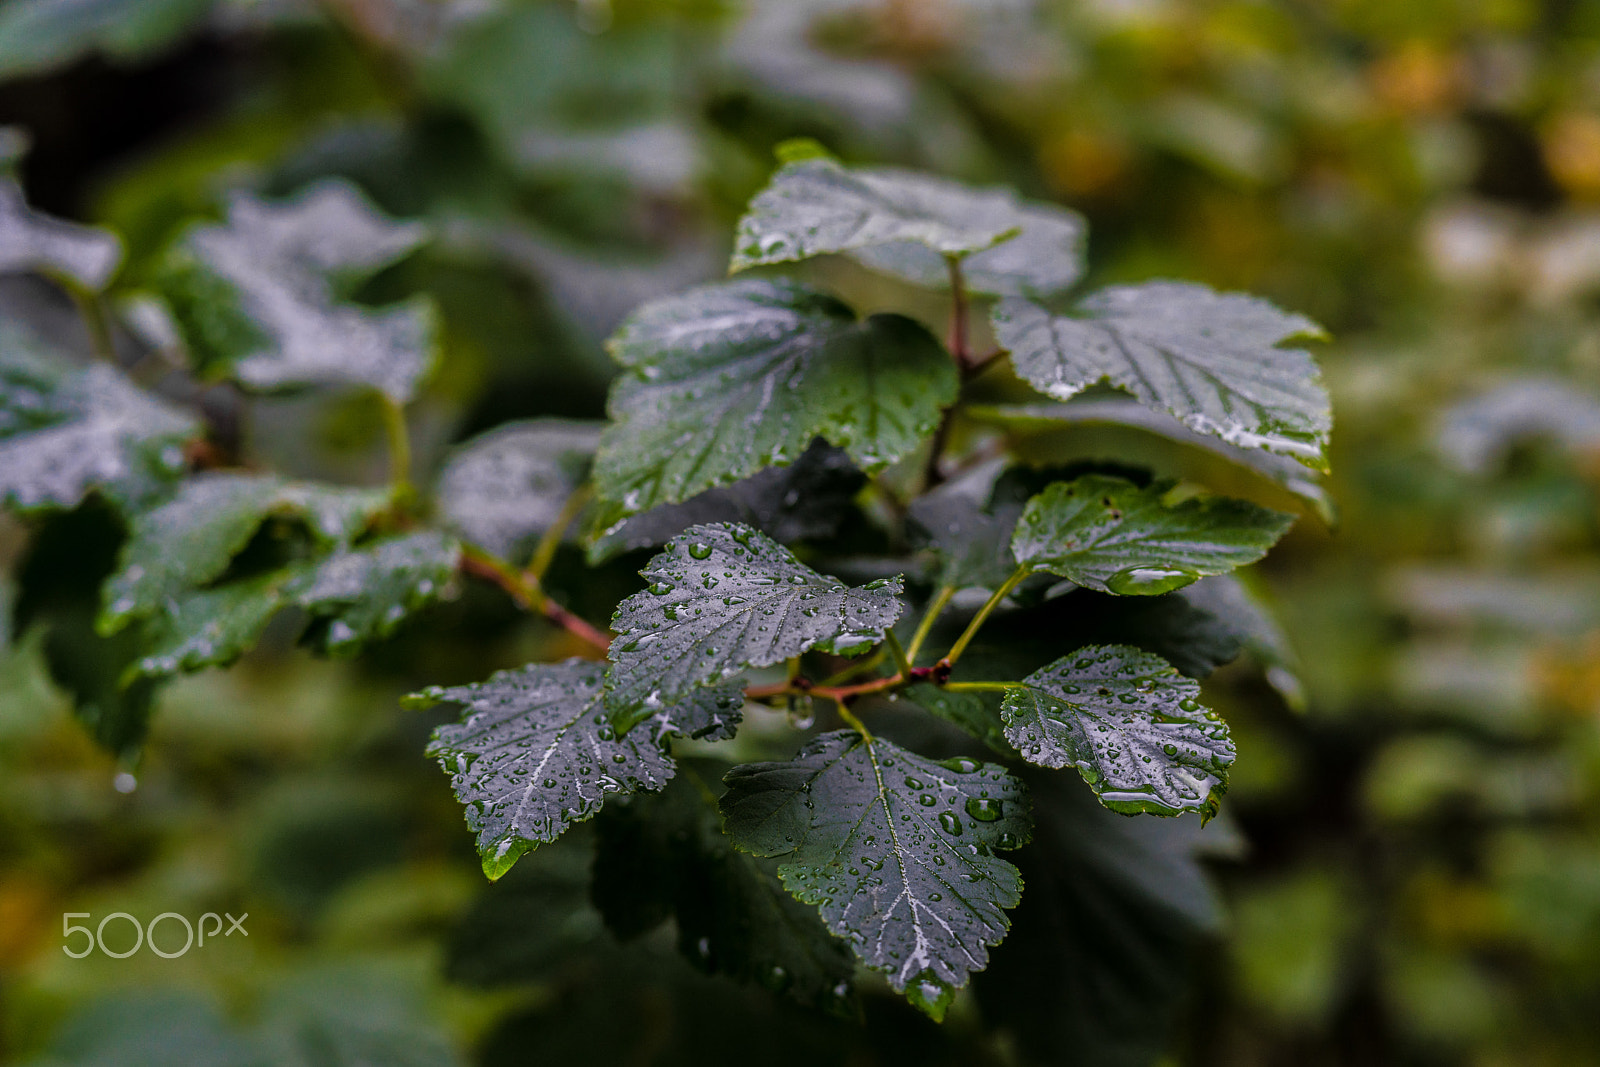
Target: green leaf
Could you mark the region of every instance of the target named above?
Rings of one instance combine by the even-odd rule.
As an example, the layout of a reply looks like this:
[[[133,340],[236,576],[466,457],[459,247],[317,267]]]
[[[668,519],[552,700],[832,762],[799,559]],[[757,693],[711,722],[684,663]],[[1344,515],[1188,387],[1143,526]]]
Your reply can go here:
[[[718,684],[748,667],[770,666],[814,648],[841,654],[863,651],[879,640],[902,611],[900,579],[881,579],[855,589],[800,564],[791,552],[753,529],[735,524],[718,523],[693,527],[678,537],[640,573],[649,586],[620,604],[612,623],[619,636],[611,645],[613,708],[668,705],[700,687]]]
[[[974,201],[973,207],[994,225],[1020,231],[995,246],[968,256],[960,263],[964,289],[971,294],[997,296],[1023,296],[1045,299],[1066,292],[1081,279],[1085,268],[1084,241],[1087,227],[1082,217],[1067,209],[1038,203],[981,203],[991,196],[1010,196],[1005,189],[986,190],[983,198],[957,187]],[[943,257],[919,242],[901,242],[861,248],[850,254],[866,266],[930,289],[949,290],[950,269]]]
[[[342,549],[317,563],[305,580],[290,590],[295,603],[309,611],[319,621],[311,632],[311,643],[320,650],[337,655],[352,654],[367,642],[391,635],[404,619],[438,597],[450,583],[460,562],[460,545],[452,536],[438,531],[423,531],[378,540],[353,549]]]
[[[121,552],[118,570],[105,584],[103,608],[98,625],[103,633],[114,633],[133,619],[156,613],[168,601],[219,578],[267,518],[273,514],[303,516],[311,533],[324,544],[348,543],[389,505],[386,492],[285,481],[275,476],[220,472],[204,473],[186,480],[171,500],[133,519],[130,535]]]
[[[1336,519],[1335,504],[1316,473],[1295,459],[1258,449],[1237,447],[1208,434],[1195,432],[1166,414],[1149,409],[1135,399],[1119,397],[1080,398],[1066,404],[975,405],[964,408],[964,414],[980,422],[1003,426],[1012,432],[1034,434],[1073,429],[1112,426],[1133,428],[1182,445],[1201,449],[1263,477],[1308,504],[1325,523],[1332,525]]]
[[[438,727],[427,750],[450,775],[456,795],[465,806],[468,824],[475,831],[485,873],[493,880],[501,876],[527,851],[557,839],[571,824],[593,817],[609,794],[660,790],[675,771],[665,750],[668,737],[681,731],[670,709],[653,715],[648,726],[619,737],[605,714],[605,664],[573,658],[560,664],[535,664],[494,674],[487,682],[449,688],[433,688],[407,697],[408,706],[425,707],[444,700],[466,705],[467,712],[461,723]]]
[[[599,423],[550,418],[507,423],[477,437],[455,451],[439,476],[437,498],[444,520],[467,540],[504,559],[524,558],[531,541],[555,523],[572,494],[584,483],[599,439]]]
[[[926,248],[942,266],[941,256],[962,256],[986,249],[1015,234],[1014,195],[1005,190],[976,190],[956,182],[921,173],[888,168],[848,168],[829,158],[809,158],[785,164],[774,174],[768,186],[755,197],[738,225],[731,271],[896,243],[915,242]]]
[[[216,0],[13,0],[0,9],[0,79],[40,74],[70,62],[91,51],[99,51],[125,61],[152,55],[201,22]]]
[[[1003,299],[991,313],[998,344],[1010,354],[1017,373],[1045,394],[1064,400],[1101,381],[1126,389],[1149,408],[1173,415],[1192,430],[1216,436],[1233,445],[1276,452],[1323,471],[1330,423],[1330,404],[1311,355],[1302,349],[1279,347],[1291,338],[1325,336],[1312,320],[1280,311],[1265,301],[1240,294],[1221,294],[1191,283],[1155,282],[1107,288],[1083,301],[1070,316],[1023,299]]]
[[[1195,810],[1208,819],[1216,813],[1235,752],[1227,728],[1215,713],[1199,705],[1199,687],[1157,656],[1124,646],[1089,646],[1029,675],[1018,688],[1007,691],[1003,706],[1007,737],[1027,761],[1054,768],[1076,766],[1107,808],[1126,814],[1145,812],[1171,816]]]
[[[818,435],[844,449],[867,471],[876,471],[914,451],[936,429],[943,408],[955,401],[958,385],[954,364],[923,326],[903,316],[882,314],[858,321],[847,305],[819,291],[793,282],[746,280],[697,289],[643,306],[608,343],[611,353],[628,371],[613,385],[608,410],[614,421],[603,436],[594,474],[599,494],[613,506],[600,519],[605,527],[626,516],[796,461]]]
[[[20,185],[12,179],[0,180],[0,273],[39,272],[67,279],[82,289],[96,291],[103,289],[123,257],[118,237],[108,231],[69,222],[35,211],[28,206]],[[12,4],[0,10],[0,69],[4,66],[6,17],[22,5]]]
[[[149,624],[150,648],[129,674],[155,677],[231,663],[256,643],[266,626],[281,608],[301,607],[313,617],[307,640],[319,650],[336,655],[354,653],[363,643],[389,636],[406,617],[442,594],[459,563],[459,545],[447,535],[435,530],[381,539],[312,560],[167,599]]]
[[[849,518],[858,514],[854,499],[867,480],[844,452],[818,439],[790,466],[769,468],[730,485],[710,489],[679,504],[665,504],[628,518],[596,536],[589,550],[590,563],[600,563],[624,551],[663,545],[692,525],[711,522],[737,522],[752,526],[782,544],[836,537]]]
[[[606,807],[597,821],[598,841],[591,895],[611,931],[624,940],[640,936],[669,918],[674,920],[679,951],[691,964],[708,973],[720,973],[838,1014],[853,1001],[850,985],[855,965],[850,950],[823,927],[815,912],[790,897],[768,864],[736,849],[722,830],[716,803],[679,778],[657,796],[636,798],[629,804]]]
[[[92,490],[99,489],[123,506],[133,506],[158,492],[185,467],[183,445],[201,433],[197,420],[132,384],[121,372],[100,363],[76,368],[61,357],[42,354],[35,340],[10,324],[0,325],[0,501],[21,509],[76,506]]]
[[[1068,483],[1054,483],[1028,503],[1014,533],[1011,547],[1018,562],[1033,570],[1054,573],[1086,587],[1124,595],[1154,595],[1182,587],[1207,574],[1220,574],[1260,559],[1293,523],[1294,517],[1245,502],[1221,497],[1190,498],[1171,505],[1165,500],[1174,483],[1157,482],[1141,488],[1123,479],[1091,474]]]
[[[139,677],[151,678],[198,671],[208,667],[229,665],[254,646],[273,616],[288,603],[287,591],[305,577],[301,568],[287,568],[195,592],[171,601],[147,625],[148,642],[140,659],[126,672],[125,683],[130,684]]]
[[[357,280],[411,253],[427,236],[420,223],[398,224],[380,215],[352,185],[326,180],[284,203],[270,204],[243,193],[233,198],[225,224],[196,226],[171,253],[162,278],[163,289],[200,369],[222,368],[250,388],[271,390],[315,383],[357,383],[372,386],[397,402],[408,401],[433,363],[433,306],[421,297],[388,308],[372,309],[337,301],[334,282]]]
[[[1017,848],[1028,839],[1031,827],[1025,790],[1001,767],[964,759],[935,763],[881,739],[842,730],[812,738],[793,761],[742,765],[729,772],[721,806],[727,831],[739,848],[761,856],[784,857],[778,871],[786,887],[801,901],[819,905],[826,926],[847,939],[866,965],[886,973],[891,986],[937,1020],[971,972],[987,965],[988,947],[1000,943],[1009,925],[1004,909],[1016,906],[1023,888],[1015,866],[992,855],[992,850]]]

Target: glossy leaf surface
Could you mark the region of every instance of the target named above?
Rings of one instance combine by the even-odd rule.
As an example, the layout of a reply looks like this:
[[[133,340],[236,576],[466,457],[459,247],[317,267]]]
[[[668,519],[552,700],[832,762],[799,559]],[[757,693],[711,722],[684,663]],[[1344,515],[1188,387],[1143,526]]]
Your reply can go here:
[[[921,325],[900,315],[876,315],[862,321],[839,300],[798,283],[746,280],[698,289],[643,306],[611,340],[610,352],[627,370],[612,388],[608,409],[614,423],[604,433],[594,475],[601,498],[610,506],[602,515],[602,526],[664,503],[679,503],[701,492],[797,460],[818,436],[843,449],[865,470],[874,471],[912,452],[933,432],[943,407],[956,399],[956,370],[941,346]]]
[[[1235,752],[1225,723],[1199,703],[1199,687],[1159,657],[1124,646],[1089,646],[1027,676],[1020,687],[1007,691],[1003,706],[1007,738],[1027,761],[1054,768],[1075,766],[1108,808],[1128,814],[1144,812],[1170,816],[1196,810],[1209,819],[1216,811]]]
[[[1024,844],[1032,828],[1023,786],[999,766],[964,759],[935,763],[884,740],[842,730],[813,738],[792,761],[741,765],[727,774],[728,790],[721,802],[726,828],[738,847],[757,855],[781,857],[780,876],[799,900],[818,905],[827,926],[848,941],[867,965],[886,973],[890,985],[936,1019],[941,1017],[955,991],[988,962],[988,947],[1000,943],[1009,924],[1004,910],[1017,904],[1023,887],[1015,867],[992,853]]]
[[[728,680],[746,668],[773,665],[813,648],[845,654],[866,650],[901,613],[899,579],[882,579],[857,589],[802,565],[789,550],[749,527],[722,523],[694,526],[678,537],[641,572],[648,587],[620,604],[612,625],[619,635],[611,646],[613,707],[666,706],[696,689]]]
[[[1029,502],[1013,534],[1012,551],[1021,564],[1065,577],[1082,586],[1123,595],[1155,595],[1188,585],[1203,575],[1224,573],[1261,558],[1292,524],[1294,517],[1230,498],[1190,498],[1174,504],[1165,502],[1173,483],[1156,482],[1142,488],[1122,478],[1089,475],[1067,483],[1054,483]]]
[[[1192,430],[1217,436],[1231,444],[1279,453],[1319,470],[1326,468],[1325,450],[1331,422],[1330,403],[1309,352],[1280,346],[1296,337],[1323,335],[1317,324],[1251,296],[1221,293],[1191,283],[1155,282],[1105,289],[1082,302],[1072,315],[1059,314],[1026,299],[1006,299],[995,307],[992,318],[996,339],[1010,354],[1017,373],[1045,394],[1064,400],[1101,381],[1126,389],[1147,406],[1175,416]]]

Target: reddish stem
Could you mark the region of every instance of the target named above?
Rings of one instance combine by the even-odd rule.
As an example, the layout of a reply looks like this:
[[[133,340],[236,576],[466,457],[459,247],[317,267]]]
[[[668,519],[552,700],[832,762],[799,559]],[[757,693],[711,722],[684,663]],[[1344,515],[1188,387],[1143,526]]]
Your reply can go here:
[[[536,584],[495,560],[469,550],[463,554],[460,565],[461,571],[490,582],[500,587],[520,606],[527,610],[536,611],[603,653],[608,651],[612,639],[588,622],[551,600]]]

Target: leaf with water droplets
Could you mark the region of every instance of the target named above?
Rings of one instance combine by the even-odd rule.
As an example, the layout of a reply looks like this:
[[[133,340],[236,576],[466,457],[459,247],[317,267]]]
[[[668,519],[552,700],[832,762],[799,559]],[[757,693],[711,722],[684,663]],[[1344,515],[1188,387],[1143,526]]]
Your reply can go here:
[[[1011,547],[1018,561],[1033,570],[1054,573],[1085,587],[1123,595],[1157,595],[1188,585],[1203,575],[1224,573],[1257,560],[1288,530],[1295,517],[1232,498],[1192,497],[1170,505],[1166,498],[1174,483],[1157,482],[1141,487],[1121,478],[1089,474],[1070,482],[1056,482],[1029,501],[1015,529]]]
[[[69,222],[35,211],[28,206],[22,189],[13,179],[0,180],[0,273],[39,272],[65,279],[85,290],[96,291],[103,289],[117,267],[122,255],[120,241],[110,232]],[[0,38],[4,31],[4,18],[0,15]]]
[[[427,236],[421,224],[394,222],[380,215],[352,185],[327,180],[287,202],[271,204],[242,193],[231,201],[226,223],[193,227],[170,253],[160,284],[197,365],[203,370],[222,369],[250,388],[270,390],[316,383],[355,383],[371,385],[398,403],[409,400],[432,364],[434,323],[431,305],[421,298],[378,310],[339,301],[335,283],[362,278],[412,252]]]
[[[663,503],[681,502],[699,493],[798,460],[817,436],[845,450],[864,470],[875,471],[913,452],[935,431],[943,408],[954,402],[959,384],[953,363],[925,327],[902,315],[878,314],[861,321],[839,300],[796,282],[750,279],[705,287],[645,305],[628,320],[608,344],[612,355],[627,369],[612,387],[608,410],[614,421],[603,435],[595,469],[596,488],[607,505],[597,521],[602,528]]]
[[[294,602],[311,613],[315,621],[308,633],[308,642],[318,649],[336,655],[354,654],[365,643],[391,635],[403,620],[440,596],[453,578],[460,561],[460,544],[447,533],[426,530],[372,541],[357,548],[343,548],[318,562],[292,591]]]
[[[231,663],[256,643],[267,624],[282,608],[298,607],[308,612],[313,622],[304,639],[321,652],[351,654],[364,643],[390,635],[406,617],[441,595],[456,570],[460,547],[453,538],[436,530],[376,539],[357,548],[342,548],[328,555],[207,588],[167,596],[146,624],[151,644],[130,674],[156,677]]]
[[[457,798],[465,805],[468,824],[475,831],[485,873],[492,879],[502,876],[525,852],[556,839],[571,825],[598,813],[607,795],[660,790],[675,771],[665,748],[670,735],[680,732],[669,712],[657,712],[645,726],[618,737],[605,713],[605,664],[573,658],[559,664],[534,664],[494,674],[487,682],[449,688],[433,688],[407,697],[407,706],[424,707],[443,701],[464,704],[467,712],[459,723],[438,727],[427,750],[450,775]]]
[[[855,1002],[851,985],[855,964],[849,948],[825,929],[814,910],[796,901],[784,889],[771,863],[736,850],[722,830],[716,802],[681,777],[656,796],[636,796],[628,804],[607,806],[597,821],[597,844],[591,896],[612,932],[623,941],[639,937],[672,918],[680,953],[699,970],[726,975],[834,1013],[846,1013]]]
[[[77,368],[59,354],[46,352],[36,339],[12,324],[0,324],[0,501],[21,509],[76,506],[92,490],[100,490],[124,507],[135,507],[160,492],[185,469],[183,446],[202,432],[197,419],[133,385],[120,371],[101,363]]]
[[[1008,690],[1002,708],[1008,738],[1025,760],[1049,767],[1076,766],[1107,808],[1126,814],[1145,812],[1168,816],[1194,811],[1208,819],[1216,813],[1235,751],[1225,723],[1199,703],[1199,684],[1182,676],[1162,658],[1125,646],[1089,646],[1032,673],[1016,689]]]
[[[129,537],[120,554],[117,571],[106,581],[99,627],[103,633],[114,633],[134,619],[156,613],[166,602],[221,577],[269,515],[300,516],[313,537],[327,546],[351,541],[389,504],[387,492],[290,481],[274,476],[221,472],[199,474],[183,482],[172,499],[134,518]]]
[[[522,558],[533,540],[557,521],[573,493],[584,483],[599,439],[600,423],[548,418],[507,423],[471,440],[454,453],[439,476],[437,497],[444,520],[467,540],[505,559]]]
[[[1330,403],[1311,355],[1303,349],[1280,347],[1292,338],[1325,336],[1310,319],[1281,311],[1264,300],[1240,294],[1220,293],[1191,283],[1153,282],[1105,289],[1083,301],[1072,314],[1059,314],[1029,300],[1013,298],[1001,301],[991,314],[996,340],[1008,352],[1019,375],[1046,394],[1064,400],[1101,381],[1126,389],[1150,408],[1173,415],[1192,430],[1217,436],[1234,445],[1280,453],[1318,470],[1326,470],[1325,450],[1331,424]]]
[[[676,539],[641,572],[648,588],[620,603],[612,624],[618,635],[610,647],[612,704],[615,709],[671,704],[699,688],[724,682],[746,668],[773,665],[813,648],[845,654],[864,651],[879,641],[902,611],[900,579],[884,579],[856,588],[802,565],[791,552],[750,527],[720,522],[692,527]]]
[[[739,522],[754,527],[782,544],[825,539],[837,535],[849,518],[859,514],[854,499],[867,480],[845,452],[818,439],[791,466],[770,468],[730,485],[711,489],[679,504],[665,504],[626,519],[595,537],[589,551],[590,563],[601,563],[624,551],[662,545],[692,525],[717,521]]]
[[[988,962],[988,947],[1001,942],[1009,925],[1005,910],[1018,904],[1022,886],[1016,868],[992,852],[1025,844],[1032,829],[1023,785],[999,766],[965,759],[936,763],[881,739],[840,730],[813,738],[792,761],[746,764],[730,770],[721,804],[726,830],[739,848],[761,856],[781,857],[780,878],[797,899],[819,906],[825,925],[848,941],[866,965],[886,973],[890,985],[935,1019],[940,1018],[956,990]]]

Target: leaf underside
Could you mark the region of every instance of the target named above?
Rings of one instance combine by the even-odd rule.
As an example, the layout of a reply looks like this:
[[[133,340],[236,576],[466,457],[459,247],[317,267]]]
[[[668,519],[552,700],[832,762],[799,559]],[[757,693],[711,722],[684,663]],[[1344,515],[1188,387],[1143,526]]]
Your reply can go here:
[[[886,973],[890,985],[938,1019],[957,989],[988,962],[988,946],[1000,943],[1009,924],[1004,911],[1019,902],[1022,885],[1015,867],[992,852],[1021,846],[1031,831],[1023,785],[996,765],[961,759],[938,764],[883,740],[841,730],[813,738],[792,761],[740,765],[729,772],[721,805],[725,828],[739,848],[761,856],[780,856],[783,883],[799,900],[819,906],[826,926],[845,939],[868,966]]]
[[[1176,815],[1195,810],[1208,818],[1216,813],[1235,751],[1227,729],[1216,713],[1200,705],[1198,683],[1182,676],[1160,657],[1125,646],[1090,646],[1062,658],[1024,678],[1021,688],[1008,690],[1002,707],[1007,738],[1026,760],[1051,768],[1076,766],[1107,808],[1126,814]]]
[[[813,648],[844,654],[863,650],[878,641],[901,612],[899,579],[883,579],[855,589],[800,564],[787,549],[747,526],[721,523],[694,526],[674,540],[642,572],[648,588],[622,602],[612,622],[618,636],[611,646],[613,706],[618,709],[669,704],[698,688],[723,682],[746,668],[773,665]]]

